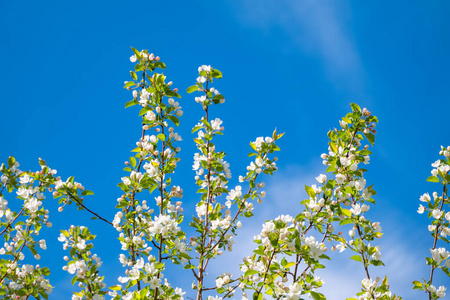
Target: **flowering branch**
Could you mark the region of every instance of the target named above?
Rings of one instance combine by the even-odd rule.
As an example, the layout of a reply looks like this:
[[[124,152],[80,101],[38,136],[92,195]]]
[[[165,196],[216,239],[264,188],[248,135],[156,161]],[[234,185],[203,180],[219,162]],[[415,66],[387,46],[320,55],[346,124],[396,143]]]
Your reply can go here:
[[[437,288],[433,285],[433,277],[436,269],[441,269],[444,273],[450,277],[450,252],[443,247],[436,248],[439,240],[449,243],[447,238],[450,234],[450,202],[447,194],[450,183],[450,145],[446,148],[441,146],[441,150],[439,154],[444,157],[431,164],[433,168],[431,172],[432,175],[426,181],[439,183],[443,185],[442,196],[438,196],[437,192],[433,192],[433,200],[427,192],[420,197],[420,201],[426,203],[427,207],[420,204],[418,211],[421,214],[428,210],[428,218],[433,218],[432,223],[428,227],[433,237],[433,245],[430,250],[432,257],[426,257],[427,264],[431,266],[430,276],[428,281],[423,280],[423,282],[413,280],[414,288],[423,291],[428,294],[428,299],[438,299],[444,297],[447,288],[443,285]],[[447,209],[447,214],[445,209]]]

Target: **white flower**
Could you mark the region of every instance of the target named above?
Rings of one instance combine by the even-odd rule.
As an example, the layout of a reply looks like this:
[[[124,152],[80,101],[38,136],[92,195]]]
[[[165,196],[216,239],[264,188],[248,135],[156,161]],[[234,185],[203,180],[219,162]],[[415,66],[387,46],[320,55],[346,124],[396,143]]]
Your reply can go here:
[[[340,162],[342,166],[346,167],[350,165],[351,164],[351,160],[346,157],[340,157]]]
[[[119,276],[118,281],[123,284],[129,281],[129,278],[127,277],[120,277]]]
[[[261,147],[265,142],[263,137],[258,137],[255,141],[254,143],[253,141],[254,146],[256,147],[258,151],[261,150]]]
[[[420,204],[418,210],[416,211],[420,214],[423,214],[425,210],[425,207],[424,206]]]
[[[355,187],[358,191],[362,191],[365,187],[366,183],[366,180],[364,178],[360,178],[359,180],[355,182]]]
[[[44,239],[42,239],[39,241],[39,245],[43,250],[47,249],[46,242]]]
[[[202,217],[202,216],[206,215],[207,207],[205,204],[201,204],[200,206],[196,206],[196,210],[198,217]]]
[[[161,279],[160,279],[157,277],[153,277],[149,282],[150,285],[152,289],[155,289],[160,286]]]
[[[136,55],[132,55],[130,58],[131,63],[132,62],[136,62],[137,58]]]
[[[340,185],[344,184],[345,180],[345,175],[341,174],[337,174],[336,177],[336,183]]]
[[[23,175],[25,176],[20,177],[20,181],[19,179],[21,185],[25,185],[30,182],[32,181],[32,180],[28,174]]]
[[[431,199],[430,195],[428,194],[430,193],[426,193],[422,195],[419,199],[420,201],[425,202],[429,202]]]
[[[350,210],[351,213],[355,215],[359,215],[361,212],[362,211],[360,205],[358,204],[352,204],[352,208]]]
[[[119,260],[123,267],[124,267],[128,264],[128,260],[126,256],[124,254],[120,254]]]
[[[436,168],[440,166],[441,161],[439,160],[438,160],[431,164],[432,167]]]
[[[440,171],[444,174],[447,174],[450,170],[450,166],[448,165],[444,165],[442,166],[441,166],[437,169]]]
[[[132,183],[131,182],[129,178],[127,177],[122,177],[121,179],[124,184],[128,186]]]
[[[361,212],[367,212],[370,208],[371,207],[365,204],[364,203],[361,207]]]
[[[443,213],[442,211],[438,209],[434,209],[432,212],[432,216],[436,219],[440,219],[442,217]]]
[[[430,250],[430,251],[432,255],[432,259],[438,264],[439,264],[450,256],[450,252],[446,251],[446,249],[442,247],[441,248],[431,249]]]
[[[198,97],[195,97],[195,101],[198,103],[202,103],[206,101],[207,100],[206,96],[202,96]]]
[[[221,126],[221,124],[224,122],[218,118],[215,118],[217,119],[211,121],[211,126],[213,130],[220,130]]]
[[[85,241],[86,240],[82,239],[74,246],[80,250],[84,250],[86,247]]]
[[[374,222],[373,224],[372,222],[372,227],[377,231],[381,231],[382,229],[382,228],[379,222]]]
[[[206,82],[206,77],[202,76],[200,76],[197,78],[197,82],[202,84]]]
[[[446,292],[446,288],[444,286],[440,286],[436,291],[436,296],[438,296],[440,298],[444,297],[446,295],[445,290]]]
[[[323,174],[320,174],[319,176],[314,179],[318,180],[316,181],[322,184],[325,182],[326,182],[327,178],[327,176]]]
[[[153,111],[149,111],[145,114],[145,118],[150,121],[155,121],[156,117],[155,113]]]
[[[203,65],[198,68],[198,72],[204,71],[206,72],[210,72],[212,68],[211,67],[210,65]]]
[[[340,251],[338,252],[341,252],[345,250],[345,244],[341,242],[340,244],[335,247]]]
[[[376,246],[376,248],[375,246],[376,250],[374,254],[372,255],[372,259],[375,260],[380,260],[381,258],[380,246]]]

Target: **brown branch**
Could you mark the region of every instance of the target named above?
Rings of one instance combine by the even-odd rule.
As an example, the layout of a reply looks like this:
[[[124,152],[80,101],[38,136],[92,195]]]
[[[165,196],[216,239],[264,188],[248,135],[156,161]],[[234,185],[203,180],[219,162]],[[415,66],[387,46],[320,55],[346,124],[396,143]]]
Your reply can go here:
[[[112,226],[114,225],[109,221],[105,219],[85,206],[84,204],[73,195],[70,192],[68,193],[72,200],[73,200],[79,204],[82,207],[89,212],[94,215],[99,219],[107,223]]]

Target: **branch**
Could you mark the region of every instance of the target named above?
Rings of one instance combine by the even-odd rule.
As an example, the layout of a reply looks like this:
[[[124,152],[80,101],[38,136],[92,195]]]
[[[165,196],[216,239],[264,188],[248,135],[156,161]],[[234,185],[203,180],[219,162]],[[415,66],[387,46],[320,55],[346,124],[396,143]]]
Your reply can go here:
[[[105,219],[96,213],[92,211],[88,208],[79,200],[69,192],[69,196],[82,207],[89,212],[94,215],[99,219],[107,223],[112,226],[114,225],[109,221]]]

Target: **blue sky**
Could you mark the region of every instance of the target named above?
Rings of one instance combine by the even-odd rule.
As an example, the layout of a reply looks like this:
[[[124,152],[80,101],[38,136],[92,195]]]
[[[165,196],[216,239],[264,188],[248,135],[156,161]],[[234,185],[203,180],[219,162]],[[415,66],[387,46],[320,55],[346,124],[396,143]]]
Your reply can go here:
[[[356,102],[378,116],[377,137],[367,178],[377,191],[377,205],[371,208],[371,218],[382,222],[385,235],[381,242],[386,267],[375,271],[392,278],[392,289],[408,299],[418,299],[424,296],[410,290],[410,281],[429,276],[424,261],[432,242],[427,230],[427,218],[416,213],[419,195],[439,187],[425,181],[438,154],[440,145],[450,145],[450,127],[448,123],[450,68],[450,21],[448,17],[450,5],[447,1],[268,1],[142,1],[132,4],[119,1],[0,1],[0,72],[2,142],[0,149],[0,161],[4,163],[9,155],[15,155],[23,170],[37,170],[40,156],[64,178],[72,175],[95,193],[85,204],[112,220],[116,199],[121,193],[116,186],[123,174],[123,164],[141,133],[136,109],[123,109],[131,94],[121,87],[129,78],[131,46],[153,52],[161,57],[168,67],[165,73],[181,91],[184,114],[179,132],[183,138],[180,164],[175,178],[185,191],[185,212],[188,217],[195,211],[187,205],[196,201],[192,160],[195,148],[189,131],[201,116],[201,108],[185,90],[196,81],[198,65],[209,64],[223,72],[223,79],[214,83],[227,100],[225,104],[214,108],[213,115],[224,119],[225,135],[217,141],[217,146],[226,151],[234,177],[245,172],[249,141],[272,132],[275,127],[286,134],[280,142],[279,172],[267,181],[267,198],[254,222],[244,223],[243,237],[235,247],[236,254],[227,258],[237,263],[250,247],[244,239],[258,233],[262,220],[293,211],[305,196],[303,185],[314,183],[314,177],[325,171],[319,155],[327,150],[327,133],[350,108],[349,103]],[[90,221],[88,213],[69,208],[58,214],[50,196],[46,202],[54,227],[41,235],[47,237],[50,249],[41,254],[41,264],[52,266],[53,299],[70,299],[69,275],[61,271],[63,250],[56,240],[58,229],[65,229],[72,224],[89,226],[98,237],[95,250],[103,258],[107,284],[113,285],[122,272],[118,262],[120,247],[114,230],[97,221]],[[361,266],[341,257],[329,266],[330,272],[324,275],[328,299],[341,299],[355,294],[364,275]],[[182,277],[173,280],[189,286],[193,279]],[[344,284],[350,288],[344,291],[336,288]],[[437,277],[442,284],[448,279]]]

